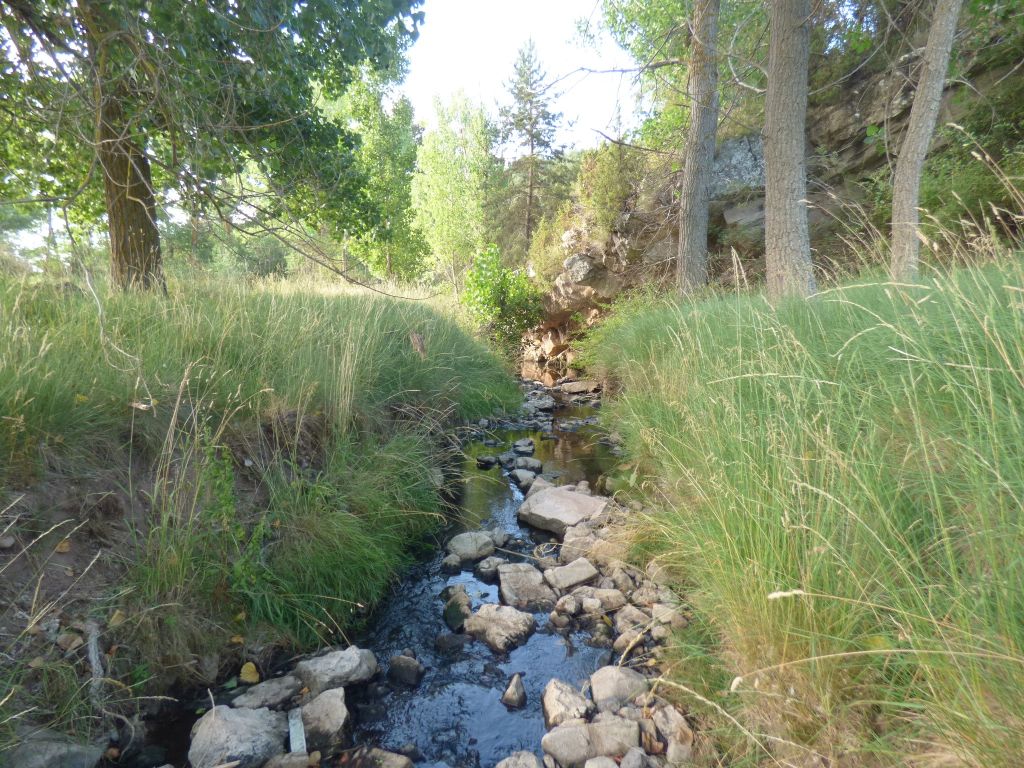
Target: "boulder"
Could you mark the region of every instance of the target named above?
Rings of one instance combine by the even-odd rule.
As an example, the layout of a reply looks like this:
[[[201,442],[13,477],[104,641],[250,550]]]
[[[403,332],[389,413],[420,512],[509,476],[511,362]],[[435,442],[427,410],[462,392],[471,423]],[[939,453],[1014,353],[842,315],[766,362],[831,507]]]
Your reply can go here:
[[[254,709],[265,708],[277,708],[288,703],[293,697],[297,695],[302,687],[302,683],[300,679],[292,675],[286,675],[281,677],[269,679],[252,687],[234,699],[230,704],[234,707]]]
[[[492,455],[485,455],[476,457],[476,464],[479,469],[490,469],[494,467],[498,464],[498,458]]]
[[[606,756],[601,756],[593,758],[586,761],[585,768],[618,768],[618,765],[613,758]]]
[[[516,460],[514,465],[515,469],[524,469],[539,475],[543,470],[543,462],[535,458],[524,456],[520,456]]]
[[[588,724],[575,721],[571,721],[555,728],[542,737],[541,744],[543,751],[554,758],[562,768],[583,768],[589,759],[601,756],[625,755],[632,747],[638,747],[640,740],[638,723],[627,720],[613,717],[603,721]]]
[[[512,451],[520,456],[529,456],[533,454],[535,449],[535,444],[532,438],[524,438],[515,441],[512,447]]]
[[[482,580],[486,582],[494,582],[498,577],[498,568],[508,562],[505,558],[494,556],[490,556],[477,563],[474,570],[475,574]]]
[[[559,537],[563,536],[567,527],[576,525],[603,511],[607,503],[607,498],[587,496],[565,488],[556,487],[544,490],[526,499],[519,509],[518,516],[520,521],[534,527],[554,533]]]
[[[515,709],[522,708],[526,702],[526,695],[525,688],[522,681],[522,677],[519,673],[515,673],[509,683],[501,698],[502,703],[511,709]]]
[[[444,606],[444,611],[443,616],[446,623],[453,632],[458,632],[462,630],[466,619],[471,615],[471,601],[463,585],[456,585],[460,588],[454,590]]]
[[[642,748],[636,747],[631,747],[622,758],[620,764],[620,768],[652,768],[652,764],[648,757]]]
[[[497,570],[500,583],[500,594],[503,601],[508,605],[521,610],[536,611],[550,610],[554,606],[556,598],[555,594],[545,582],[542,573],[531,565],[524,563],[512,563],[499,566]]]
[[[501,454],[497,457],[499,462],[504,469],[509,470],[513,468],[515,460],[517,456],[513,451],[509,451]]]
[[[360,748],[353,756],[351,764],[354,768],[413,768],[413,762],[409,757],[377,748]]]
[[[443,572],[452,574],[461,572],[462,561],[458,556],[449,554],[444,557],[442,561],[441,566]]]
[[[487,603],[465,621],[464,630],[476,639],[484,642],[494,651],[504,653],[522,644],[536,630],[536,621],[532,614],[523,612],[509,606],[500,606]]]
[[[93,768],[103,755],[103,749],[97,746],[80,744],[59,733],[46,729],[31,732],[12,752],[0,757],[0,764],[9,765],[13,768]],[[10,763],[2,762],[5,757]]]
[[[526,494],[526,498],[528,499],[546,489],[555,487],[553,483],[541,476],[537,476],[534,480]]]
[[[567,591],[579,586],[583,585],[599,576],[598,570],[585,558],[579,558],[570,564],[545,571],[544,578],[553,588],[563,591]]]
[[[407,655],[397,655],[390,660],[388,672],[388,679],[394,683],[411,687],[418,686],[425,673],[425,667],[417,659]]]
[[[311,764],[311,756],[304,752],[297,752],[287,754],[277,755],[265,764],[263,768],[308,768]],[[171,765],[165,768],[173,768]]]
[[[459,557],[461,561],[475,561],[491,555],[494,551],[494,542],[489,533],[481,531],[472,531],[458,534],[449,541],[447,547],[449,554]]]
[[[562,384],[560,388],[563,393],[573,395],[585,394],[599,391],[601,387],[600,383],[594,380],[579,380],[581,381],[567,382]]]
[[[345,692],[342,687],[325,691],[301,707],[301,717],[307,741],[307,748],[329,751],[342,742],[349,713],[345,701]]]
[[[284,752],[284,743],[288,732],[287,717],[282,713],[263,708],[259,709],[234,709],[224,705],[218,705],[206,712],[193,726],[188,754],[190,765],[194,768],[212,768],[227,763],[237,764],[237,768],[260,768],[271,758]]]
[[[649,682],[644,676],[632,669],[616,666],[605,666],[593,673],[590,678],[592,695],[599,710],[603,712],[613,712],[619,709],[639,695],[649,691]]]
[[[693,740],[693,734],[684,716],[671,705],[665,705],[656,710],[652,718],[659,734],[667,743],[666,757],[671,765],[677,765],[687,762],[691,755]]]
[[[592,709],[592,704],[574,687],[559,679],[551,679],[545,687],[542,696],[542,706],[546,725],[549,729],[560,725],[570,720],[585,718]]]
[[[606,612],[612,612],[623,608],[627,603],[626,597],[620,590],[614,589],[604,589],[586,586],[573,589],[572,594],[577,600],[582,601],[588,599],[596,599],[600,605],[600,609]]]
[[[614,625],[617,632],[621,634],[629,630],[645,631],[650,623],[650,616],[643,611],[631,605],[627,605],[616,612],[614,620]]]
[[[302,661],[297,664],[294,671],[313,696],[329,689],[367,681],[375,675],[378,669],[377,661],[372,651],[351,646],[344,650],[331,652],[324,655]]]
[[[570,532],[574,529],[568,529],[563,543],[559,553],[559,561],[566,564],[570,563],[574,560],[588,556],[591,550],[598,540],[595,536],[591,535],[574,536],[570,537]]]
[[[520,751],[514,753],[497,764],[496,768],[543,768],[542,763],[532,752],[524,751]]]
[[[532,471],[522,469],[515,469],[510,472],[510,477],[521,490],[528,491],[537,477]]]

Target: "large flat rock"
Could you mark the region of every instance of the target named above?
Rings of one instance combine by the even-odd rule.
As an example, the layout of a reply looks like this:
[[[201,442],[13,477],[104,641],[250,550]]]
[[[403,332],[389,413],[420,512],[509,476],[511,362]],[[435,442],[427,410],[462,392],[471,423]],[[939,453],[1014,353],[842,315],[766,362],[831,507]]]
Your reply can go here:
[[[494,651],[504,653],[522,644],[536,630],[536,620],[532,614],[523,612],[509,606],[500,606],[493,604],[486,604],[466,620],[464,626],[465,632],[477,639],[483,641]]]
[[[374,676],[378,669],[377,661],[372,651],[351,646],[344,650],[331,652],[324,655],[302,661],[297,664],[294,671],[314,696],[325,690],[363,682]]]
[[[554,533],[560,538],[564,536],[566,528],[577,525],[602,512],[607,504],[607,498],[587,495],[562,487],[555,487],[543,490],[527,498],[519,509],[518,514],[520,522]]]
[[[524,563],[507,563],[499,566],[497,570],[500,583],[500,596],[505,603],[520,610],[535,611],[548,611],[555,605],[556,597],[552,589],[547,585],[541,572],[531,565]]]
[[[593,580],[599,575],[598,571],[586,558],[579,558],[567,565],[550,569],[544,572],[544,577],[553,588],[563,591],[571,590],[575,587],[584,585]]]
[[[188,757],[193,768],[213,768],[229,763],[240,768],[260,768],[271,758],[284,752],[285,737],[288,733],[287,717],[282,713],[264,709],[233,709],[224,705],[218,705],[205,713],[193,726]]]

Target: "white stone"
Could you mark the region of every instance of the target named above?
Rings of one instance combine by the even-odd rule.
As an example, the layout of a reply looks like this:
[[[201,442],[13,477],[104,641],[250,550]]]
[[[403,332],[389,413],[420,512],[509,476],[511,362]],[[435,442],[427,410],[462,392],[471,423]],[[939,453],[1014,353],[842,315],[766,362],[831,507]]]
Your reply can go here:
[[[520,751],[514,753],[497,764],[496,768],[542,768],[542,762],[532,752],[524,751]]]
[[[542,695],[542,706],[546,725],[549,729],[562,724],[567,721],[585,717],[592,710],[592,705],[582,694],[569,684],[559,679],[551,679],[546,686]]]
[[[634,670],[628,668],[615,666],[605,666],[593,673],[590,678],[592,695],[599,710],[603,712],[615,711],[649,689],[649,684],[646,678]]]
[[[332,748],[341,742],[349,713],[346,706],[344,688],[337,688],[323,692],[301,708],[302,720],[306,733],[307,743],[311,748],[323,750]]]
[[[466,619],[464,625],[464,631],[476,639],[484,642],[495,652],[506,652],[520,645],[535,631],[536,623],[534,616],[511,607],[487,604],[480,607],[477,612]]]
[[[586,558],[578,558],[569,564],[546,571],[543,576],[553,588],[563,591],[571,590],[575,587],[583,585],[599,576],[599,572]]]
[[[555,594],[545,582],[542,573],[531,565],[524,563],[511,563],[498,566],[498,574],[501,598],[506,604],[521,610],[538,611],[548,610],[554,606],[556,598]]]
[[[448,542],[447,551],[452,555],[459,557],[461,561],[474,561],[491,555],[495,548],[494,542],[490,534],[482,531],[472,531],[459,534],[454,537]]]
[[[378,668],[377,661],[372,651],[351,646],[349,648],[302,661],[296,665],[294,672],[303,682],[313,696],[319,695],[322,691],[368,680],[376,674]]]
[[[286,715],[265,708],[257,709],[233,709],[224,705],[218,705],[206,712],[193,726],[188,757],[192,768],[214,768],[223,764],[238,761],[237,768],[259,768],[271,758],[284,752],[284,742],[288,731]]]
[[[556,487],[546,489],[526,499],[519,509],[518,516],[521,522],[543,530],[547,530],[561,537],[567,527],[577,525],[600,513],[608,503],[606,498],[584,495],[566,488]]]
[[[285,675],[281,677],[268,679],[252,687],[234,699],[230,704],[234,707],[257,709],[265,707],[270,708],[275,708],[285,704],[300,691],[302,684],[300,679],[291,675]]]

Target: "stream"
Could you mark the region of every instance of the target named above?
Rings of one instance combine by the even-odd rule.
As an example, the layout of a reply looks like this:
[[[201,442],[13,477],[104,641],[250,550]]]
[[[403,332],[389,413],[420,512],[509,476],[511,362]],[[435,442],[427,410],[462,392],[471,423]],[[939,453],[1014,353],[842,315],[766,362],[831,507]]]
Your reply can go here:
[[[495,653],[482,642],[445,644],[453,635],[444,621],[442,591],[461,584],[469,594],[474,612],[483,603],[500,603],[498,581],[488,582],[474,574],[473,563],[463,563],[460,573],[447,572],[442,562],[446,553],[441,545],[430,558],[412,566],[378,608],[365,631],[354,639],[359,647],[371,649],[385,671],[391,658],[411,650],[426,669],[417,687],[390,682],[383,673],[366,684],[347,689],[355,746],[375,746],[410,757],[417,766],[447,765],[453,768],[489,768],[514,752],[523,749],[541,756],[540,741],[546,730],[540,699],[547,681],[556,677],[581,687],[593,672],[612,660],[609,648],[589,645],[590,634],[581,630],[553,630],[546,611],[534,613],[538,628],[526,643],[506,654]],[[543,462],[543,477],[561,485],[586,481],[592,487],[617,460],[612,449],[600,442],[596,426],[599,402],[574,403],[557,401],[553,414],[539,413],[523,422],[495,423],[474,430],[477,439],[465,444],[462,487],[453,525],[444,533],[444,540],[463,530],[505,531],[509,541],[494,553],[510,562],[532,562],[535,548],[555,540],[550,534],[519,525],[516,513],[525,496],[501,464],[487,469],[478,466],[477,457],[508,452],[515,441],[530,437],[534,443],[533,457]],[[137,768],[149,768],[168,760],[177,768],[186,767],[189,733],[196,711],[186,704],[149,734],[159,762],[136,764]],[[527,706],[510,710],[500,700],[514,673],[522,674]],[[321,763],[325,766],[344,765],[345,756]]]
[[[504,655],[495,654],[484,643],[470,643],[449,654],[435,649],[435,638],[449,632],[442,615],[441,592],[450,585],[464,584],[475,610],[483,603],[499,603],[498,585],[478,579],[467,564],[459,574],[447,575],[442,568],[443,551],[408,574],[381,611],[365,642],[382,662],[411,648],[428,671],[416,689],[369,685],[355,701],[356,741],[410,754],[428,765],[442,763],[457,768],[494,765],[518,749],[538,752],[545,726],[539,700],[548,679],[558,677],[574,685],[582,685],[592,672],[610,661],[610,650],[588,646],[588,632],[557,633],[548,628],[547,612],[535,613],[538,629],[525,644]],[[546,533],[520,526],[515,514],[524,497],[500,466],[487,470],[477,468],[476,456],[500,454],[521,438],[533,438],[536,458],[544,462],[544,475],[556,477],[561,485],[586,479],[592,487],[616,458],[599,441],[593,425],[597,411],[591,406],[562,406],[554,412],[554,429],[549,433],[524,429],[502,429],[488,435],[498,446],[475,442],[466,447],[465,484],[461,505],[465,530],[499,528],[509,534],[509,542],[496,553],[512,562],[529,562],[535,546],[551,540]],[[511,711],[499,700],[512,675],[521,673],[528,705]]]

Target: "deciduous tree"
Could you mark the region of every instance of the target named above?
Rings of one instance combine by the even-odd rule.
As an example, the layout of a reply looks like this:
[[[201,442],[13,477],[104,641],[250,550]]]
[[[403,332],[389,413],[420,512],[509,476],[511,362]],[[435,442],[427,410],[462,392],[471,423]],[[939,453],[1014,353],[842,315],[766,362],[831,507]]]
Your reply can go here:
[[[421,0],[308,0],[298,3],[264,0],[171,3],[149,0],[0,0],[0,107],[8,122],[2,156],[7,171],[0,185],[62,204],[85,202],[101,186],[109,231],[112,274],[119,286],[147,288],[163,284],[154,177],[162,176],[171,189],[212,189],[201,181],[236,171],[254,161],[296,215],[355,226],[372,215],[360,200],[361,178],[353,162],[354,139],[341,127],[327,122],[315,107],[314,77],[328,94],[340,94],[363,61],[376,68],[388,65],[414,33],[421,15],[412,12]]]
[[[677,284],[681,292],[688,292],[705,284],[708,278],[707,254],[709,189],[714,162],[718,115],[718,91],[717,32],[720,4],[719,0],[695,0],[694,7],[688,73],[691,106],[680,191],[679,246],[677,261]]]
[[[464,275],[474,256],[483,248],[485,231],[484,202],[488,175],[494,166],[491,152],[492,134],[482,109],[470,103],[464,94],[457,94],[448,107],[437,102],[437,127],[426,134],[417,154],[416,170],[412,182],[412,196],[415,222],[427,241],[435,274],[447,280],[458,293],[461,289]]]
[[[767,279],[769,296],[776,299],[789,295],[806,296],[814,292],[816,286],[812,268],[807,214],[806,151],[805,125],[808,95],[808,73],[811,5],[810,0],[774,0],[771,5],[769,54],[764,141],[766,194],[765,207],[765,234]]]
[[[937,0],[934,6],[931,24],[908,126],[899,150],[894,179],[892,215],[892,250],[891,273],[894,280],[914,280],[918,273],[919,251],[919,218],[918,205],[921,175],[939,111],[953,41],[963,0]]]

